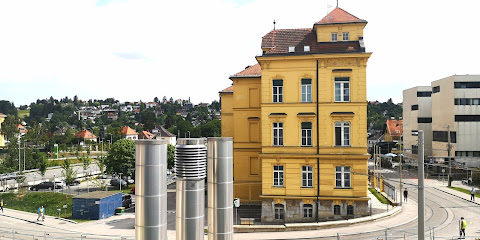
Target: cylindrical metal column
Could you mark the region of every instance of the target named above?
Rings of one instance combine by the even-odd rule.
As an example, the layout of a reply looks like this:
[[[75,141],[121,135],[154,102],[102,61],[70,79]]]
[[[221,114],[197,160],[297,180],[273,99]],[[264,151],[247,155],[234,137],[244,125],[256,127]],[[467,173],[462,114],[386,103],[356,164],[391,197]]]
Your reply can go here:
[[[204,233],[205,192],[205,187],[204,180],[206,176],[207,149],[205,143],[206,138],[189,138],[185,139],[178,139],[177,142],[175,157],[175,170],[177,175],[176,204],[176,240],[196,240],[203,239]]]
[[[208,154],[207,152],[208,196],[208,240],[229,240],[233,239],[233,138],[229,137],[224,137],[222,138],[208,138],[207,143]]]
[[[167,140],[136,140],[136,155],[135,178],[136,185],[135,194],[136,201],[135,210],[135,235],[137,240],[150,239],[154,239],[167,240],[167,178],[166,174],[167,170]]]

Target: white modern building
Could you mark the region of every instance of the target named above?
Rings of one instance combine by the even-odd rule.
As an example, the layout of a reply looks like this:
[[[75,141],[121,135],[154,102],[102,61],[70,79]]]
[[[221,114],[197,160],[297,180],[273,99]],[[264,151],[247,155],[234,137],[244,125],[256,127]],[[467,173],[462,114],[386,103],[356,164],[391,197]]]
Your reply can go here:
[[[432,82],[430,87],[417,87],[409,89],[403,91],[404,105],[403,113],[404,119],[404,145],[407,150],[405,155],[407,159],[409,155],[408,147],[411,149],[411,155],[416,151],[415,146],[418,146],[415,130],[424,130],[425,134],[425,156],[439,163],[445,162],[449,158],[460,164],[470,167],[480,167],[480,75],[455,75]],[[449,152],[448,150],[448,142],[452,144]]]
[[[414,165],[417,165],[418,153],[418,130],[423,130],[425,139],[424,144],[424,156],[431,159],[432,153],[432,140],[433,136],[432,131],[432,99],[431,101],[432,89],[430,86],[418,86],[403,91],[403,143],[405,160],[408,161]]]

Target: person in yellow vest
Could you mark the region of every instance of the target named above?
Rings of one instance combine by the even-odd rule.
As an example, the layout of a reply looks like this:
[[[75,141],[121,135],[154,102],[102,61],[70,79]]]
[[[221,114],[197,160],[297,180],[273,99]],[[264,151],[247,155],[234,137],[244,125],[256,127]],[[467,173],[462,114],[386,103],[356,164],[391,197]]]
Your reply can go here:
[[[463,238],[464,240],[465,236],[465,230],[467,226],[467,222],[465,221],[463,217],[461,217],[460,222],[460,238]]]
[[[38,215],[37,220],[38,222],[40,218],[41,218],[43,222],[45,218],[44,216],[45,210],[43,206],[41,206],[37,211]]]
[[[3,214],[3,205],[4,207],[3,199],[1,199],[0,202],[0,208]]]

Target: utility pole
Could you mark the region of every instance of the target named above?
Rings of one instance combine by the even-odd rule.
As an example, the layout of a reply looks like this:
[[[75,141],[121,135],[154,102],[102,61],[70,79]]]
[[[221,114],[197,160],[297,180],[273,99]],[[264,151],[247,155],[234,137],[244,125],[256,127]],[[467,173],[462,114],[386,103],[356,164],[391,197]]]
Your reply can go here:
[[[447,153],[449,164],[448,186],[451,187],[452,175],[452,163],[450,155],[451,149],[450,129],[450,128],[449,124],[447,127],[447,137],[448,141],[447,146]]]
[[[402,205],[403,204],[402,199],[402,167],[403,143],[403,133],[400,137],[400,149],[399,166],[399,181],[400,185],[399,187],[400,205]]]
[[[419,130],[418,133],[418,189],[418,239],[420,240],[424,240],[424,226],[425,222],[424,217],[424,134],[423,130]]]

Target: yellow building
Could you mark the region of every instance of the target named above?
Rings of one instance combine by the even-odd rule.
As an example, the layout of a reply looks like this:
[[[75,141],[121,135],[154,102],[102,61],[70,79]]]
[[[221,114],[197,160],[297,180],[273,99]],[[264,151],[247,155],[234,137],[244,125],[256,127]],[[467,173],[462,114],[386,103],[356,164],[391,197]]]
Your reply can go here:
[[[337,7],[310,29],[280,29],[271,31],[262,38],[262,55],[256,57],[258,63],[230,77],[234,85],[220,92],[222,104],[222,136],[234,137],[234,197],[240,198],[242,203],[261,203],[262,222],[309,222],[365,216],[369,214],[367,191],[367,138],[366,64],[371,53],[366,53],[363,41],[363,30],[367,22],[352,15]]]
[[[0,115],[0,148],[4,148],[5,146],[5,138],[3,134],[1,132],[1,126],[4,121],[6,117],[6,115],[2,114],[1,112]]]

